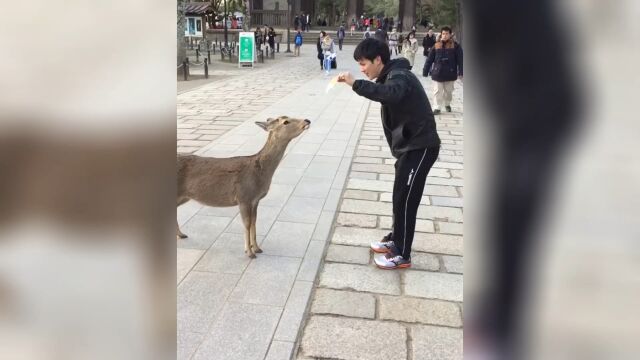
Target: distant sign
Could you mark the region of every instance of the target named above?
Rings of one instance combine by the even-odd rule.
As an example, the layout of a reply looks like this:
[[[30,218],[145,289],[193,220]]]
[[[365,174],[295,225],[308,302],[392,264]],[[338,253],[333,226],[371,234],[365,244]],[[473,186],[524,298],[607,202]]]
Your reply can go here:
[[[253,32],[239,32],[239,62],[238,60],[239,66],[242,66],[242,63],[250,63],[252,67],[254,60],[255,38]]]

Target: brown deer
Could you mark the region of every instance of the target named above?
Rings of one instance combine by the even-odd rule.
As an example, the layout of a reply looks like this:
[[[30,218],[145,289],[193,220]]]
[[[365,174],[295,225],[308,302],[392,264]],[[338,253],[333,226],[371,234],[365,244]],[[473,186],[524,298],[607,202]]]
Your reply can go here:
[[[295,119],[283,115],[275,119],[269,119],[265,122],[254,122],[268,133],[268,139],[263,148],[256,154],[249,156],[242,156],[227,158],[209,158],[192,155],[177,155],[177,207],[191,199],[208,206],[219,207],[228,207],[238,205],[245,228],[245,252],[250,258],[255,258],[255,253],[262,253],[256,241],[256,220],[259,201],[267,195],[274,172],[279,164],[290,141],[298,136],[311,125],[309,120]],[[177,237],[186,238],[187,236],[181,232],[177,223]]]

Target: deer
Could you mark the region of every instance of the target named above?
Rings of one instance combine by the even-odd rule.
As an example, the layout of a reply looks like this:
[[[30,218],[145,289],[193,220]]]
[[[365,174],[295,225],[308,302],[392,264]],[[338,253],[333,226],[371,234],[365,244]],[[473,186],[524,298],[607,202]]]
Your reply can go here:
[[[311,121],[307,119],[297,119],[281,116],[275,119],[271,118],[264,122],[255,122],[259,127],[268,132],[267,141],[261,150],[254,155],[225,158],[203,157],[195,155],[177,155],[177,207],[192,199],[206,206],[219,207],[239,206],[240,213],[245,229],[245,254],[251,258],[255,258],[257,253],[262,253],[262,249],[258,245],[256,239],[256,225],[258,204],[268,193],[274,173],[281,160],[290,141],[297,137],[310,127]],[[181,230],[176,219],[176,234],[178,239],[188,238]]]

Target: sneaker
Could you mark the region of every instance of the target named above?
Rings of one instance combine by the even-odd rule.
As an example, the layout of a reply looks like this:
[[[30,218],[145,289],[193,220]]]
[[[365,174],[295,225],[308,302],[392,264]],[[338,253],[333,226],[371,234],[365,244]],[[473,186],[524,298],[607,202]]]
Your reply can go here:
[[[447,112],[452,112],[451,106],[447,106],[445,107]]]
[[[439,109],[435,109],[434,111],[433,109],[433,114],[436,115],[440,114],[441,112],[441,110]]]
[[[411,261],[404,259],[401,255],[397,255],[392,252],[390,252],[383,255],[374,258],[374,263],[375,261],[376,266],[382,269],[394,269],[407,268],[411,267]]]
[[[370,246],[372,250],[373,251],[377,253],[387,253],[395,249],[395,245],[393,241],[391,239],[391,233],[387,234],[389,235],[384,236],[382,240],[380,241],[376,241],[371,243]]]

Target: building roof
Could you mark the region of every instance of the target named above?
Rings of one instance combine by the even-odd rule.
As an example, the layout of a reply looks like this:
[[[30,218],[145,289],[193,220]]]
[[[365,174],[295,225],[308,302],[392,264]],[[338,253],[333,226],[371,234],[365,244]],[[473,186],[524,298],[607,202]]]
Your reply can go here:
[[[212,7],[210,2],[193,2],[189,3],[185,3],[184,6],[184,10],[185,14],[190,14],[203,15],[208,12],[213,12],[213,7]]]

